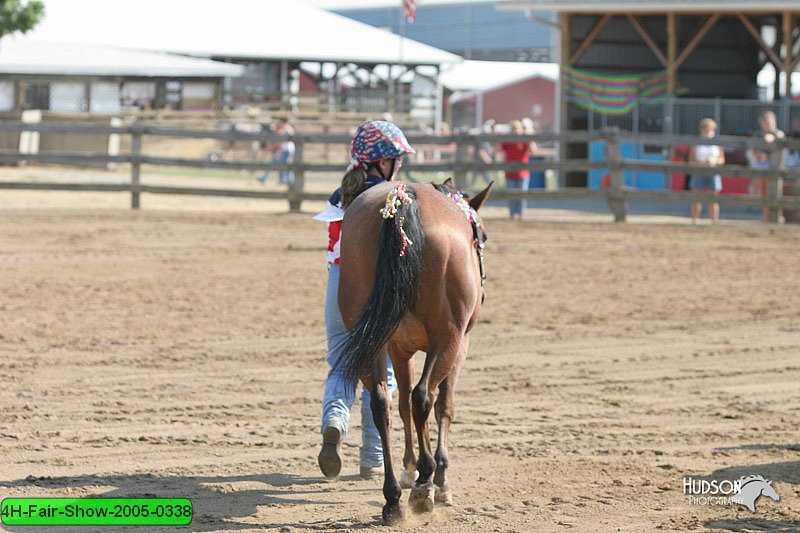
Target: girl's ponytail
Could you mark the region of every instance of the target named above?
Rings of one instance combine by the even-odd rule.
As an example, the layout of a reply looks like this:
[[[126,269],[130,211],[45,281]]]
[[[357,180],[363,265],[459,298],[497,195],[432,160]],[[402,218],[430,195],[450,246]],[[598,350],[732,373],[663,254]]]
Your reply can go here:
[[[346,172],[342,180],[340,189],[341,191],[341,196],[342,208],[346,210],[360,192],[367,179],[367,171],[361,166],[356,166]]]

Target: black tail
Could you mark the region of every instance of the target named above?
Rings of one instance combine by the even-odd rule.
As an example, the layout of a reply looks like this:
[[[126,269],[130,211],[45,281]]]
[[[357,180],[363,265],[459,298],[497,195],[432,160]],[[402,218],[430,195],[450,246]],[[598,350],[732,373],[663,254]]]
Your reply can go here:
[[[351,330],[338,363],[350,381],[356,384],[363,371],[370,369],[376,357],[383,354],[384,347],[397,328],[404,315],[410,310],[416,299],[419,278],[422,268],[422,254],[426,242],[419,215],[419,206],[414,189],[409,185],[405,188],[413,201],[409,204],[401,204],[394,218],[383,219],[379,236],[375,282],[369,298],[356,323]],[[406,247],[402,256],[403,240],[401,228],[410,242]]]

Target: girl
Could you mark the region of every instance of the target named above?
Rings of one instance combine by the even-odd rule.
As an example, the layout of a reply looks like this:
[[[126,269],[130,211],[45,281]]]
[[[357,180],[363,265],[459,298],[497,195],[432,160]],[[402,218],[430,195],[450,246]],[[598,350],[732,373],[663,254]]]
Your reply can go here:
[[[695,163],[706,164],[712,167],[723,165],[725,161],[724,150],[718,145],[697,145],[691,147],[689,155],[689,163]],[[720,174],[711,176],[694,174],[690,176],[689,186],[690,190],[710,192],[716,197],[722,189],[722,183]],[[699,125],[699,135],[707,140],[715,137],[717,128],[716,122],[709,118],[704,118]],[[712,200],[709,204],[709,217],[713,225],[719,220],[719,204]],[[692,223],[696,224],[702,212],[702,203],[698,201],[692,204]]]
[[[336,478],[341,470],[341,443],[348,430],[350,411],[355,399],[355,388],[347,383],[346,378],[337,366],[343,344],[348,334],[340,313],[338,302],[339,261],[342,221],[346,209],[359,194],[370,187],[384,181],[393,181],[402,164],[402,156],[415,153],[400,128],[388,121],[369,121],[360,126],[353,137],[351,151],[351,162],[339,188],[330,196],[325,211],[314,218],[328,223],[329,242],[327,255],[328,269],[328,280],[325,307],[325,318],[328,343],[327,360],[330,366],[324,389],[321,427],[323,443],[318,459],[321,471],[328,478]],[[364,388],[362,392],[362,445],[360,455],[360,475],[368,479],[383,472],[383,458],[380,437],[372,417],[369,391]],[[388,367],[388,382],[390,395],[395,391],[396,384],[390,361]]]

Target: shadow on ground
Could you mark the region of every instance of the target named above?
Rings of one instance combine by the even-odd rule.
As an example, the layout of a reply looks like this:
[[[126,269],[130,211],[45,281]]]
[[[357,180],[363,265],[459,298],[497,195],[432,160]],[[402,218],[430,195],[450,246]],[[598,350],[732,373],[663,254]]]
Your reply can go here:
[[[338,504],[331,497],[333,487],[319,477],[308,478],[290,474],[272,474],[241,476],[193,477],[186,476],[160,477],[149,474],[27,478],[22,480],[0,482],[0,490],[13,488],[26,489],[26,494],[37,493],[36,489],[56,491],[68,488],[114,488],[100,495],[109,498],[188,498],[192,501],[194,517],[188,528],[192,531],[235,531],[248,529],[325,530],[344,528],[355,529],[370,527],[380,523],[380,505],[372,523],[353,523],[345,520],[333,521],[329,519],[302,524],[295,523],[275,523],[253,520],[261,506],[289,506],[312,505],[321,506]],[[4,526],[7,530],[22,533],[35,533],[51,531],[53,527]],[[130,526],[102,527],[104,532],[130,531]],[[58,530],[66,532],[85,530],[85,526],[60,526]],[[241,489],[233,486],[239,483],[262,485],[256,489]],[[174,527],[147,527],[148,531],[176,531]],[[372,487],[364,489],[348,487],[349,491],[375,491]],[[342,481],[353,481],[360,478],[353,476],[340,479]]]

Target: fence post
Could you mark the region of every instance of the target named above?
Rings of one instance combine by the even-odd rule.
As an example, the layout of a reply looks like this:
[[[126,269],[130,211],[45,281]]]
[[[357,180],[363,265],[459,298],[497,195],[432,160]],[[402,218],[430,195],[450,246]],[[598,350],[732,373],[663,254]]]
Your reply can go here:
[[[140,180],[141,158],[142,136],[142,129],[141,124],[137,122],[132,127],[131,167],[131,208],[137,211],[140,207]]]
[[[616,131],[612,131],[607,142],[607,159],[609,166],[611,179],[608,195],[608,204],[614,216],[615,223],[626,222],[627,208],[627,202],[624,195],[624,173],[621,164],[621,153],[620,142]]]
[[[467,190],[467,173],[465,165],[467,163],[468,153],[468,145],[467,140],[464,134],[459,133],[456,138],[456,147],[455,160],[454,177],[455,185],[458,190]]]
[[[302,200],[301,196],[304,190],[304,150],[305,140],[301,138],[294,138],[295,147],[294,160],[294,178],[289,185],[288,189],[289,195],[289,204],[290,212],[295,213],[300,212]]]
[[[768,203],[773,204],[769,208],[769,223],[778,223],[782,216],[782,209],[774,204],[782,198],[783,180],[779,173],[783,166],[782,156],[784,151],[783,140],[777,138],[770,147],[769,158],[769,166],[770,174],[768,178]]]

